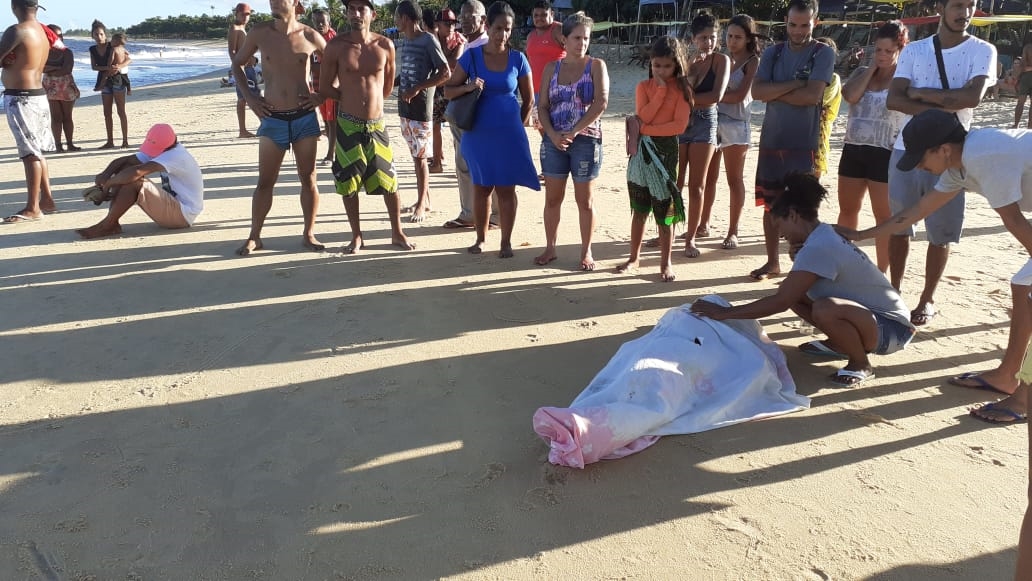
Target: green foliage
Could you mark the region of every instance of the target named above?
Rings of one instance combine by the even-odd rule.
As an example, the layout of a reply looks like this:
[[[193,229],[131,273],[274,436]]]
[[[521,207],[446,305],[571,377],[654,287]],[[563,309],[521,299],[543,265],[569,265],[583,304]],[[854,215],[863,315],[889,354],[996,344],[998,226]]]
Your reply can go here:
[[[218,39],[225,38],[229,26],[232,21],[232,15],[211,16],[204,14],[200,16],[190,16],[186,15],[149,18],[142,22],[127,28],[125,32],[132,38],[204,39]],[[251,17],[251,24],[271,20],[271,15],[258,12],[254,12]]]

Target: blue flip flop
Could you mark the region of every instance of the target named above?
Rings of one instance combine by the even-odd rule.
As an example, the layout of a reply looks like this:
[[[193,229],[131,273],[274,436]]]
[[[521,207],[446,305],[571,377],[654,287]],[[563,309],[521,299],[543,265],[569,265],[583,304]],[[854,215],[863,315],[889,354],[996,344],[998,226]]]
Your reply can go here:
[[[1027,416],[1006,408],[996,406],[997,402],[988,402],[980,408],[973,409],[968,412],[971,416],[988,423],[997,424],[1020,424],[1027,421]],[[986,417],[976,413],[976,411],[992,411],[1014,418],[1009,421],[1003,421]]]
[[[949,379],[948,384],[969,389],[973,389],[997,392],[1008,396],[1012,394],[999,389],[987,381],[977,372],[966,372],[958,376]],[[974,382],[976,385],[965,384],[964,381]]]

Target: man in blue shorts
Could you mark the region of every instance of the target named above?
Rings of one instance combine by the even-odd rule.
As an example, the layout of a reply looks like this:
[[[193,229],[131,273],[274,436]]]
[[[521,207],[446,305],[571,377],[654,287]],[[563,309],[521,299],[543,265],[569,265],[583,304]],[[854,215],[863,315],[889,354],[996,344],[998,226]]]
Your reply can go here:
[[[322,54],[326,45],[323,36],[313,29],[297,21],[295,11],[301,0],[271,3],[273,21],[255,25],[234,57],[232,69],[239,87],[247,84],[245,68],[259,50],[263,56],[263,71],[265,78],[265,97],[247,91],[242,92],[247,104],[262,121],[258,131],[259,143],[258,183],[253,195],[251,228],[248,238],[236,251],[238,255],[245,256],[263,248],[260,236],[264,222],[271,208],[273,192],[286,150],[293,149],[297,171],[301,184],[301,204],[304,217],[303,246],[314,251],[321,251],[325,248],[315,237],[313,232],[318,206],[318,195],[316,179],[316,155],[321,126],[310,100],[311,90],[309,86],[311,54]],[[281,55],[293,55],[298,58],[285,58]]]

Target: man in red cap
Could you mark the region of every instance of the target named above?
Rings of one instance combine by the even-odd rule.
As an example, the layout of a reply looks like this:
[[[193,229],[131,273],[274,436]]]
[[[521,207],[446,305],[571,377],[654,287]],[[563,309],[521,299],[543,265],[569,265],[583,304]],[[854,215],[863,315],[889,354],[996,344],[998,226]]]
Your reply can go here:
[[[50,127],[51,117],[46,93],[42,86],[42,75],[48,57],[51,44],[36,16],[38,8],[37,0],[12,0],[11,7],[18,23],[7,28],[0,39],[0,80],[4,88],[3,97],[5,112],[17,146],[18,155],[24,166],[28,193],[26,206],[18,212],[4,219],[5,224],[36,221],[56,209],[51,192],[47,164],[42,152],[55,149]]]
[[[233,62],[233,72],[239,86],[247,83],[244,68],[257,52],[261,51],[265,84],[264,97],[244,92],[248,106],[262,119],[257,135],[260,139],[258,157],[258,182],[253,194],[251,228],[248,237],[236,252],[243,257],[263,248],[261,232],[272,205],[273,192],[286,150],[292,149],[301,186],[301,205],[304,218],[302,245],[311,251],[322,251],[325,247],[314,236],[314,225],[318,208],[318,195],[315,164],[319,137],[321,133],[320,123],[311,103],[310,72],[311,54],[324,52],[327,43],[318,32],[297,20],[296,11],[300,0],[269,0],[273,21],[255,25],[247,35]]]
[[[104,201],[111,201],[107,215],[98,224],[77,231],[85,240],[120,234],[122,230],[119,220],[133,205],[137,205],[156,223],[163,228],[178,229],[191,226],[203,209],[203,179],[200,167],[193,156],[179,143],[174,129],[166,124],[157,124],[150,129],[138,152],[113,160],[94,180],[95,187],[83,193],[98,205]],[[147,175],[160,174],[160,185],[151,181]]]
[[[236,87],[237,103],[236,107],[239,132],[239,138],[254,138],[254,134],[247,130],[246,123],[246,102],[243,96],[243,91],[248,91],[260,94],[255,67],[257,60],[253,58],[244,67],[247,84],[242,87],[238,83]],[[253,9],[246,3],[238,3],[234,9],[234,19],[229,29],[227,40],[229,56],[233,59],[242,46],[247,33],[246,28]]]
[[[456,70],[458,58],[462,55],[466,44],[466,37],[457,29],[458,19],[452,10],[446,8],[437,13],[435,21],[435,32],[449,66],[452,71]],[[429,173],[443,173],[443,155],[442,126],[444,119],[444,113],[447,103],[442,90],[437,90],[434,95],[433,124],[433,157],[429,166]]]

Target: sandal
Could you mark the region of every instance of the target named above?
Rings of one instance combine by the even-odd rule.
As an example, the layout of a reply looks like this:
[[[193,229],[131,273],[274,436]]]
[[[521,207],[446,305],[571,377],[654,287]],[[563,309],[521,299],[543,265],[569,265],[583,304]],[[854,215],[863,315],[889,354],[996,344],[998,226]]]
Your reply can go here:
[[[842,387],[855,387],[859,386],[865,381],[875,377],[873,370],[869,371],[861,370],[855,371],[842,368],[830,377],[831,382]]]

